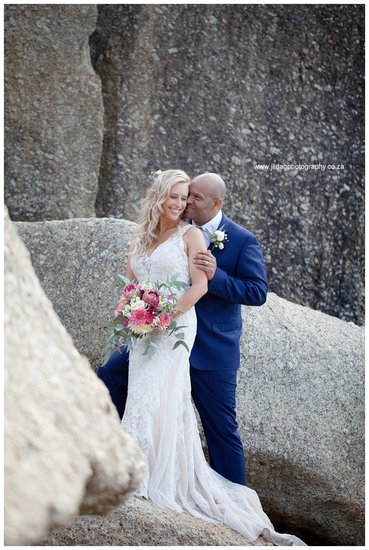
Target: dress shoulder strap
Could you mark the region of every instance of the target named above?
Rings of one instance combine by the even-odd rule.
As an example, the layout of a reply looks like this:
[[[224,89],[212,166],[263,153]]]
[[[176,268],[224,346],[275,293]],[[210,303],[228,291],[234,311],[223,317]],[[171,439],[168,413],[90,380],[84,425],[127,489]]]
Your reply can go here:
[[[192,227],[194,226],[190,224],[188,224],[180,228],[179,229],[179,234],[182,236]]]

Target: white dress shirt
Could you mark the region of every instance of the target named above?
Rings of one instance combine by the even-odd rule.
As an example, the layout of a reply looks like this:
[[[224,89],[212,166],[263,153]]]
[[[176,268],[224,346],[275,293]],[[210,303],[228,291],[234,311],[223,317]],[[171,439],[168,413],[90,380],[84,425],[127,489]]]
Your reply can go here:
[[[212,219],[208,222],[200,226],[197,226],[201,228],[203,232],[203,236],[207,247],[208,247],[210,243],[210,239],[208,234],[206,230],[210,232],[211,235],[215,230],[219,228],[222,218],[222,211],[220,210],[213,219]],[[193,221],[192,222],[193,225],[196,225]]]

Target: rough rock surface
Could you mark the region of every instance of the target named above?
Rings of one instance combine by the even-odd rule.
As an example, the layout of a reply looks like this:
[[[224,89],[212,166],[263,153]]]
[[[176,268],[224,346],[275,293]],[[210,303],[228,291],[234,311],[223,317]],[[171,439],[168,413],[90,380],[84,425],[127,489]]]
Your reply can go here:
[[[119,273],[124,273],[131,232],[135,223],[109,219],[74,219],[70,220],[49,222],[17,222],[16,227],[30,251],[35,270],[46,293],[52,301],[53,306],[73,340],[80,353],[87,356],[94,367],[98,366],[104,341],[110,330],[110,320],[114,313],[117,302],[117,296],[112,289],[112,283]]]
[[[56,5],[49,4],[5,5],[5,88],[5,199],[12,219],[29,221],[94,216],[103,138],[103,109],[101,83],[91,65],[88,40],[95,27],[97,15],[96,5]]]
[[[358,326],[287,301],[269,293],[266,305],[260,308],[243,308],[244,328],[241,346],[242,356],[238,387],[238,416],[240,429],[245,446],[245,458],[249,474],[249,482],[258,492],[265,509],[271,513],[275,523],[284,523],[287,516],[289,528],[293,529],[302,526],[309,532],[317,535],[316,543],[326,540],[333,544],[364,545],[364,330]]]
[[[5,401],[5,545],[28,545],[46,534],[49,529],[62,524],[78,513],[103,513],[123,502],[129,492],[136,488],[141,479],[143,463],[138,447],[121,429],[118,416],[110,400],[108,391],[95,375],[86,358],[80,356],[45,295],[34,272],[26,249],[7,217],[5,245],[5,340],[6,344]]]
[[[37,545],[48,546],[189,546],[269,546],[272,545],[260,537],[257,541],[251,543],[233,530],[222,525],[210,523],[193,517],[186,513],[180,514],[158,506],[137,497],[133,497],[122,507],[116,509],[104,516],[82,516],[75,519],[68,525],[54,531],[39,541]]]
[[[207,170],[222,174],[229,188],[226,212],[257,235],[265,252],[271,290],[288,299],[359,324],[364,322],[363,276],[364,222],[363,190],[364,83],[364,5],[100,5],[96,31],[90,41],[94,66],[102,80],[105,109],[105,132],[96,215],[127,218],[135,221],[147,183],[147,176],[152,170],[179,167],[194,175]],[[335,169],[257,169],[256,164],[303,165],[336,165]]]
[[[355,325],[286,301],[270,292],[266,306],[259,308],[243,308],[244,329],[238,391],[238,412],[250,485],[258,491],[263,505],[274,523],[306,539],[304,532],[315,533],[317,539],[348,545],[363,544],[364,439],[364,386],[363,329]],[[115,299],[109,283],[122,270],[133,223],[120,220],[95,219],[91,220],[68,220],[64,222],[16,223],[18,230],[30,251],[33,264],[43,287],[63,322],[73,336],[77,348],[88,356],[95,367]]]

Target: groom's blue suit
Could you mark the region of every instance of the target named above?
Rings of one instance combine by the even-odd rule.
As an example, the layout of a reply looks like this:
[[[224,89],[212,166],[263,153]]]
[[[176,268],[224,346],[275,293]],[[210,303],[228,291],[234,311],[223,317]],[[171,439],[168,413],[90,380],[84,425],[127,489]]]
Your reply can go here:
[[[223,250],[217,249],[213,252],[217,262],[217,268],[213,277],[209,282],[207,294],[201,298],[196,305],[197,321],[197,334],[190,358],[192,397],[201,418],[208,447],[211,465],[220,474],[234,482],[245,484],[245,472],[243,448],[238,431],[236,416],[236,394],[237,372],[240,362],[240,350],[239,343],[242,327],[241,304],[259,306],[265,302],[267,294],[266,272],[261,251],[255,236],[223,215],[221,224],[228,237]],[[124,411],[128,381],[128,355],[124,347],[113,355],[105,367],[99,367],[98,374],[108,388],[121,418]]]

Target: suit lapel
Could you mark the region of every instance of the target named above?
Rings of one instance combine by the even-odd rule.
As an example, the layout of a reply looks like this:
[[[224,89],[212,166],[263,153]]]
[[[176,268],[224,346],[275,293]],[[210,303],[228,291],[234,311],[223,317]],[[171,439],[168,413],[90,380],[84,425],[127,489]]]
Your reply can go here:
[[[222,213],[222,218],[220,223],[217,229],[224,226],[224,230],[227,234],[227,232],[229,225],[229,219],[224,215],[226,214]],[[212,250],[212,254],[215,255],[219,252],[220,252],[220,249],[216,248],[213,252]],[[212,243],[209,243],[208,250],[211,250]],[[192,223],[192,219],[190,219],[189,218],[188,223]]]
[[[226,214],[222,213],[222,218],[220,223],[217,229],[220,229],[222,226],[224,231],[225,232],[227,233],[229,225],[229,219],[224,215]],[[223,250],[217,248],[213,250],[212,253],[214,256],[218,256],[218,254],[223,252]],[[211,244],[213,243],[210,243],[208,249],[209,251],[211,248]]]

